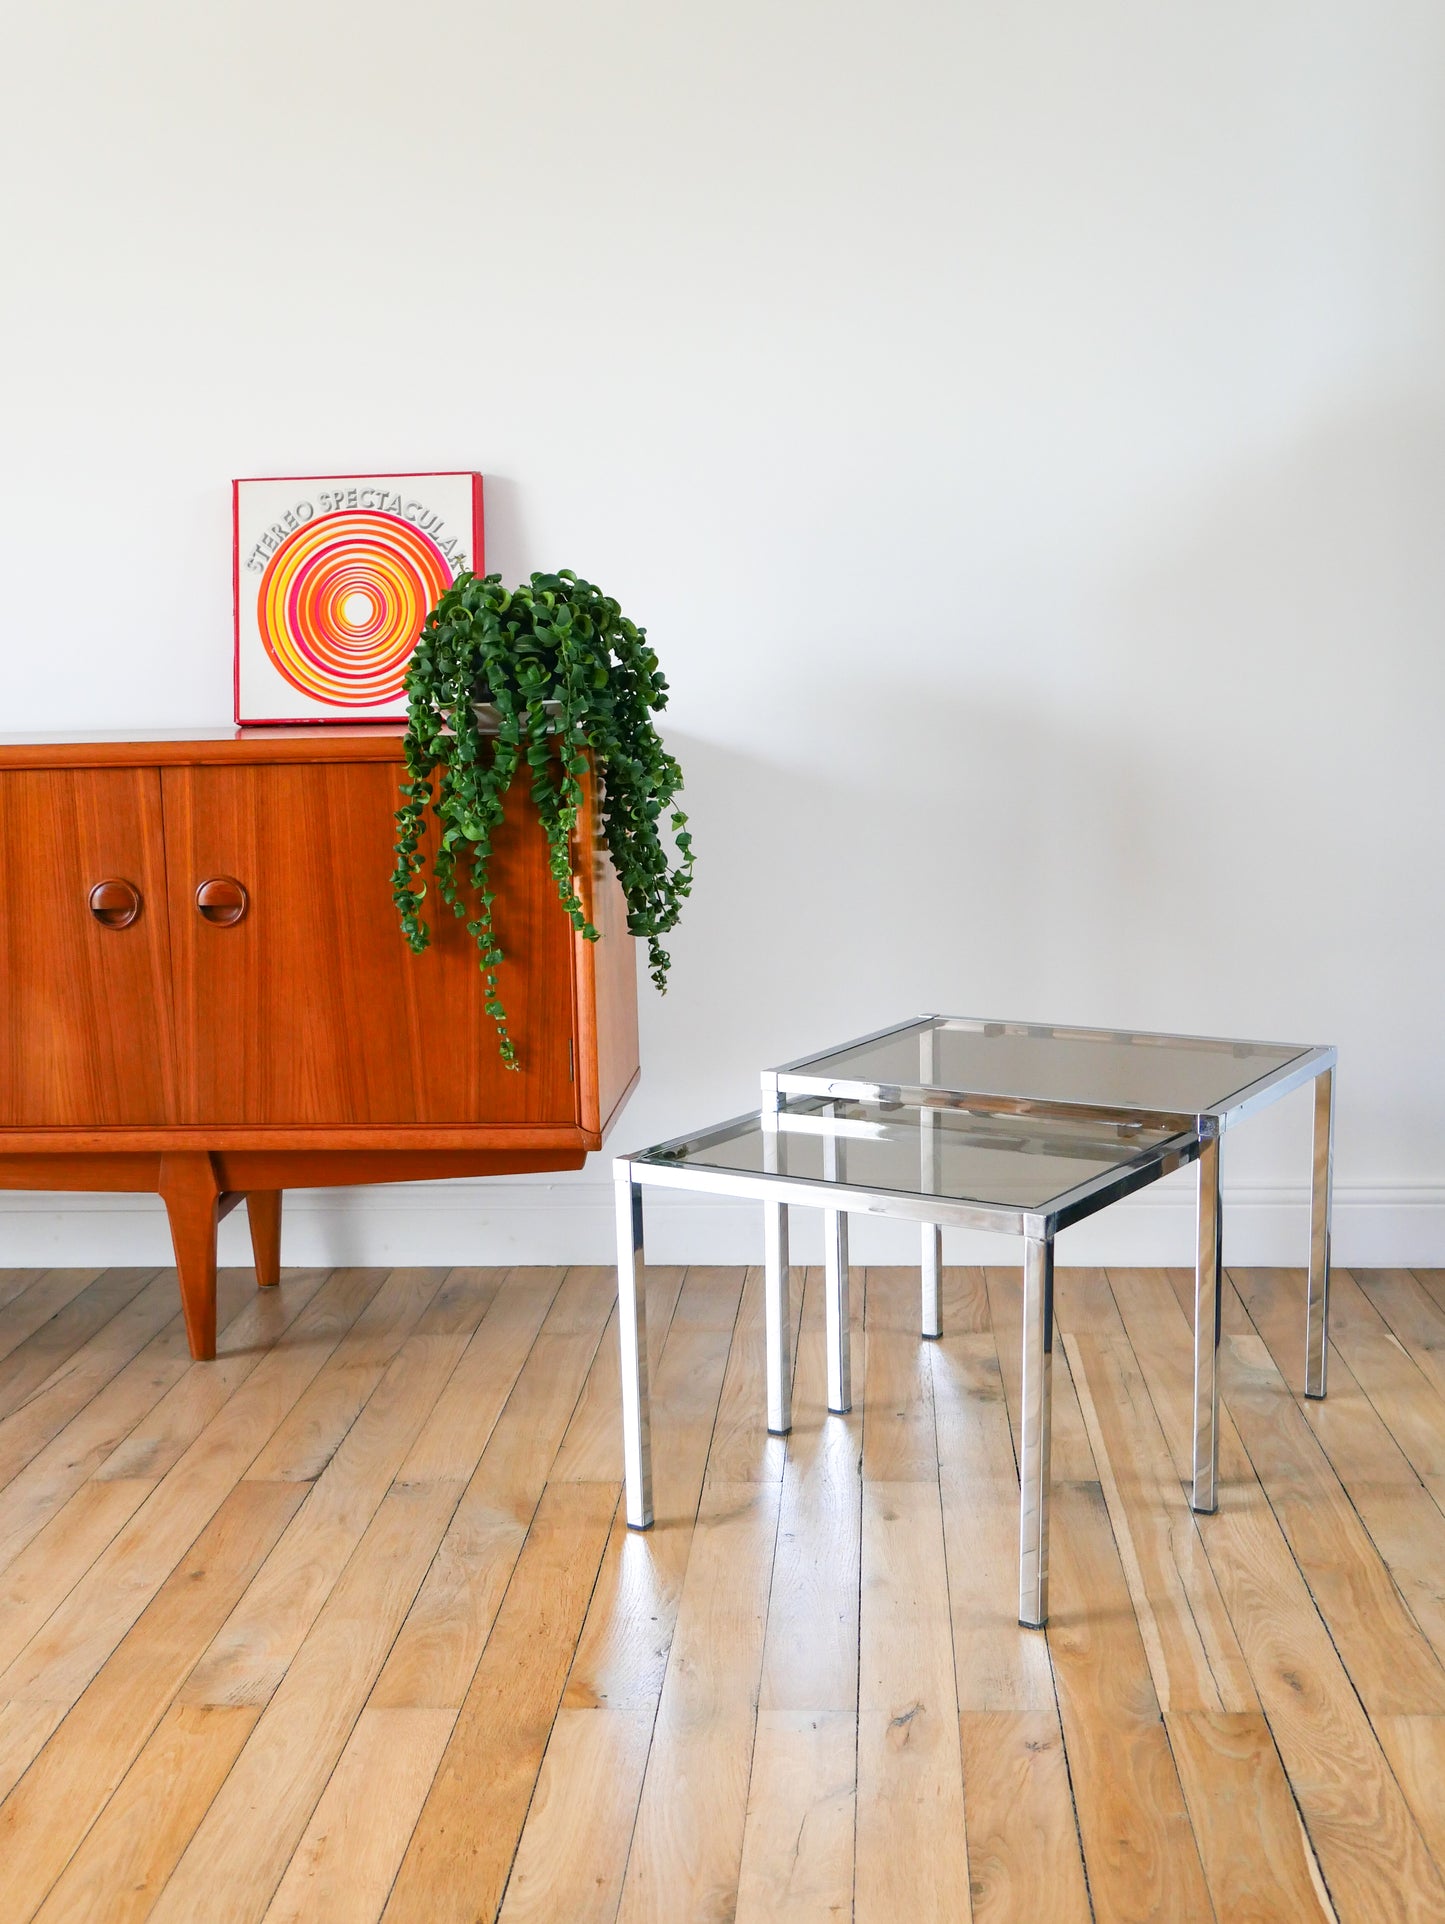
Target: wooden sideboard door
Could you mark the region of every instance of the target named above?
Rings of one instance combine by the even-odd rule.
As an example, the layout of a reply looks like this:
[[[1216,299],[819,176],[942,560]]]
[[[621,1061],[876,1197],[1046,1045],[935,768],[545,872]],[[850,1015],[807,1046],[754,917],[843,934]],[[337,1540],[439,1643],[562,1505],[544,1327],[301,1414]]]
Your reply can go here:
[[[33,1128],[162,1125],[175,1121],[167,914],[159,770],[85,768],[0,771],[0,1126]]]
[[[577,1105],[573,1068],[572,936],[548,871],[545,842],[522,787],[514,789],[494,862],[504,992],[522,1065],[520,1074],[501,1067],[472,941],[444,904],[432,903],[433,947],[417,958],[401,937],[388,887],[401,766],[394,762],[171,767],[162,770],[182,1119],[187,1123],[277,1126],[576,1121]]]

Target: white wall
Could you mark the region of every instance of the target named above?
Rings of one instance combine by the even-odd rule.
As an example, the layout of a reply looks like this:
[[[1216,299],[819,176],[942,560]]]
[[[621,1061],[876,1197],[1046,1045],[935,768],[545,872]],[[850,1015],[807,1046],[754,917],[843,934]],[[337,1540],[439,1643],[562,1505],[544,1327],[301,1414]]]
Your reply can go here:
[[[648,625],[674,687],[669,734],[687,770],[701,867],[669,997],[644,1005],[644,1083],[616,1135],[623,1148],[745,1106],[759,1065],[923,1008],[1339,1042],[1337,1249],[1347,1260],[1445,1261],[1442,710],[1445,687],[1445,12],[1428,0],[1101,1],[739,0],[711,8],[557,0],[69,5],[12,9],[1,83],[5,728],[219,722],[230,712],[229,479],[234,473],[479,466],[488,475],[490,560],[509,576],[564,563],[591,575]],[[602,1255],[601,1161],[577,1182],[297,1200],[287,1258]],[[1234,1260],[1298,1253],[1308,1124],[1299,1099],[1228,1143]],[[12,1197],[0,1212],[1,1262],[163,1255],[155,1203]],[[1183,1255],[1188,1211],[1158,1194],[1100,1221],[1075,1253],[1146,1259]],[[659,1254],[746,1252],[752,1233],[700,1207],[668,1216]]]

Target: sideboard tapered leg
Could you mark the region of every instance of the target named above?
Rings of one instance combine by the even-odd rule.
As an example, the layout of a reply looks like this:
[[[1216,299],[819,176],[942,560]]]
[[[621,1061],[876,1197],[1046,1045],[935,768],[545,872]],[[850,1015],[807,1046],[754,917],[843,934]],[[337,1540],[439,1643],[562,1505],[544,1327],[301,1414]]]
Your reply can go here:
[[[210,1155],[197,1151],[162,1155],[160,1166],[160,1192],[168,1212],[190,1352],[194,1360],[212,1360],[216,1354],[216,1236],[220,1187]]]
[[[283,1192],[279,1190],[247,1191],[246,1202],[257,1284],[262,1287],[274,1287],[280,1282],[280,1241]]]

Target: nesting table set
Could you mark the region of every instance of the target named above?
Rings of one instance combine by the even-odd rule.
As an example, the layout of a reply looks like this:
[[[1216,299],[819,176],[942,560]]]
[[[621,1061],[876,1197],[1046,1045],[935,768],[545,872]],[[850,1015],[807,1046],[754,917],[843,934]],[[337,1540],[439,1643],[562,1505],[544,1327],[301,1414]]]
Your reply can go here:
[[[767,1428],[779,1434],[790,1430],[792,1374],[788,1206],[816,1206],[824,1217],[829,1411],[850,1409],[848,1216],[859,1213],[913,1220],[921,1226],[921,1331],[940,1337],[943,1228],[991,1229],[1024,1238],[1018,1621],[1039,1628],[1047,1621],[1054,1240],[1058,1232],[1187,1164],[1197,1170],[1192,1504],[1198,1512],[1217,1508],[1221,1237],[1219,1146],[1222,1131],[1307,1082],[1314,1082],[1314,1138],[1305,1351],[1305,1394],[1323,1398],[1326,1387],[1334,1048],[959,1019],[930,1014],[763,1073],[759,1110],[615,1161],[627,1523],[644,1529],[653,1522],[643,1254],[643,1188],[670,1188],[749,1198],[764,1206]]]

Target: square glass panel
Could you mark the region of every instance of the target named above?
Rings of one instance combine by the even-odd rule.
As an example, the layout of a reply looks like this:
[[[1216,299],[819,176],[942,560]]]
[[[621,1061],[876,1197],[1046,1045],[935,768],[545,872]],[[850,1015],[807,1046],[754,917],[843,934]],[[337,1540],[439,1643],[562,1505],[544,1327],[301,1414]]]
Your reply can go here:
[[[631,1162],[752,1175],[775,1174],[913,1196],[931,1196],[1003,1209],[1041,1211],[1091,1180],[1148,1166],[1183,1138],[1166,1127],[978,1114],[802,1096],[786,1102],[778,1112],[776,1133],[764,1128],[762,1115],[748,1115],[697,1137],[639,1153]]]
[[[1195,1118],[1227,1111],[1232,1101],[1261,1081],[1279,1077],[1312,1051],[1308,1046],[1194,1038],[948,1018],[924,1018],[883,1036],[787,1065],[785,1073],[821,1081],[932,1088],[954,1094],[1113,1108],[1144,1114]]]

